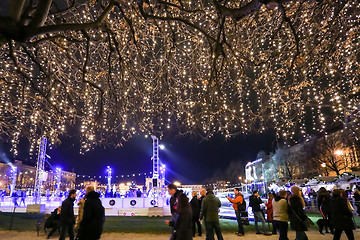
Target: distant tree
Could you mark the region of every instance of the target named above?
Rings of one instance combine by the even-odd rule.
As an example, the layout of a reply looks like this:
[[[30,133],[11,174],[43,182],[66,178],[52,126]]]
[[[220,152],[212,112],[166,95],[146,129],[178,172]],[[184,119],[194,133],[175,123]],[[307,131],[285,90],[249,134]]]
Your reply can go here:
[[[317,140],[312,152],[312,161],[317,164],[321,165],[322,164],[325,166],[324,169],[325,174],[328,175],[330,170],[330,172],[333,171],[338,175],[342,172],[341,171],[346,169],[346,163],[345,159],[343,155],[342,149],[346,148],[346,143],[347,141],[343,134],[335,134],[331,135],[325,136]]]
[[[291,152],[287,149],[286,149],[281,148],[276,150],[276,152],[273,157],[275,165],[276,165],[279,173],[280,178],[288,180],[292,180],[295,174],[298,164],[298,159],[296,155],[292,152]]]
[[[240,179],[239,178],[240,176],[244,176],[244,165],[241,160],[237,160],[230,162],[230,163],[226,170],[225,169],[225,174],[223,173],[224,176],[226,181],[230,181],[230,183],[239,183]]]
[[[274,166],[278,173],[278,179],[291,180],[298,178],[307,178],[312,177],[318,173],[318,168],[314,167],[314,164],[311,159],[308,149],[311,148],[311,143],[301,143],[289,148],[281,148],[277,149],[273,157]]]
[[[216,170],[211,178],[206,179],[204,182],[207,183],[215,183],[220,181],[224,181],[229,182],[233,184],[235,183],[239,183],[240,179],[239,178],[240,176],[244,176],[244,165],[241,160],[233,160],[235,161],[231,161],[227,168],[224,171],[219,169]]]
[[[261,159],[259,158],[263,159],[263,162],[267,160],[268,160],[269,156],[265,151],[262,150],[258,152],[257,155],[257,159]]]
[[[274,154],[270,154],[267,159],[264,163],[263,167],[264,173],[264,181],[268,183],[275,182],[279,181],[278,174],[278,167],[273,158]]]
[[[301,170],[302,168],[301,176],[304,178],[311,178],[320,174],[323,174],[322,170],[321,165],[317,162],[312,161],[312,156],[313,150],[315,147],[315,139],[310,139],[310,141],[303,143],[300,151],[302,152],[302,158],[304,158],[300,160]]]
[[[224,175],[222,170],[218,169],[216,169],[213,175],[209,178],[205,179],[203,183],[206,184],[211,184],[224,180]]]

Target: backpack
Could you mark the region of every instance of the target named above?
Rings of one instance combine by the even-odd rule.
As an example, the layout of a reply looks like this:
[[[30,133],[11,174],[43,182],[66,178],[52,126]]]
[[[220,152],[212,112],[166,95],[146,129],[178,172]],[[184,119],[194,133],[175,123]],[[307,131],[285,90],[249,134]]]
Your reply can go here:
[[[238,206],[238,211],[242,212],[246,211],[246,202],[244,198],[243,197],[243,201],[241,204],[239,201]]]

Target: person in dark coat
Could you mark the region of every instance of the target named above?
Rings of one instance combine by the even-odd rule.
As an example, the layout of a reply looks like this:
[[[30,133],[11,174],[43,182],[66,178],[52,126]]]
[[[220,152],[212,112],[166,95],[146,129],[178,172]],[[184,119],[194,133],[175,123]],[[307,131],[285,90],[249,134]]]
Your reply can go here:
[[[177,201],[176,203],[177,198],[181,191],[177,190],[177,186],[174,184],[169,184],[168,187],[168,191],[171,196],[170,201],[170,206],[171,214],[174,216],[177,212]]]
[[[74,189],[70,190],[69,194],[66,200],[63,201],[61,208],[60,222],[61,228],[60,236],[59,240],[64,240],[65,238],[66,232],[68,232],[70,240],[74,240],[74,229],[75,219],[73,206],[76,196],[76,191],[77,190]]]
[[[102,205],[100,198],[100,194],[94,191],[91,191],[87,193],[85,202],[84,207],[83,218],[80,224],[78,235],[78,240],[96,240],[100,239],[102,232],[105,219],[105,215],[104,208]]]
[[[194,238],[196,233],[196,229],[195,225],[197,225],[198,232],[198,236],[200,236],[202,235],[202,231],[200,221],[200,203],[198,198],[197,197],[197,192],[195,191],[193,191],[192,195],[193,197],[190,203],[192,211],[192,224],[193,236]]]
[[[207,192],[205,197],[202,202],[201,209],[200,219],[204,219],[204,221],[206,232],[206,240],[214,240],[214,230],[215,232],[218,240],[223,240],[223,238],[220,227],[219,220],[219,208],[221,207],[221,203],[220,199],[215,196],[211,188],[209,188]]]
[[[56,230],[60,229],[60,219],[61,207],[57,207],[46,220],[44,226],[44,228],[52,228],[52,229],[49,233],[47,237],[47,239],[51,239],[50,238]]]
[[[296,231],[296,240],[308,240],[308,238],[305,232],[306,230],[307,232],[307,227],[304,225],[302,221],[307,219],[307,215],[305,213],[303,209],[305,207],[305,203],[302,197],[301,196],[301,190],[298,186],[293,186],[291,189],[292,195],[290,198],[289,208],[290,208],[289,214],[290,216],[290,225],[292,229]]]
[[[354,237],[353,230],[355,227],[352,218],[352,214],[348,207],[347,202],[343,197],[347,193],[342,189],[334,189],[333,192],[331,201],[332,215],[332,224],[335,230],[333,240],[339,240],[343,231],[344,231],[347,236],[349,240],[354,240]]]
[[[199,202],[200,212],[201,210],[202,202],[206,195],[206,190],[207,189],[203,188],[200,190],[200,195]]]
[[[175,222],[175,218],[177,215],[177,198],[178,196],[181,192],[178,190],[176,185],[171,183],[171,184],[168,185],[168,192],[171,196],[170,201],[170,209],[172,217],[172,220],[170,221],[165,221],[169,226],[173,227]]]
[[[355,189],[354,194],[354,198],[356,209],[358,215],[360,215],[360,191],[357,189]]]
[[[177,202],[177,213],[175,217],[175,222],[172,235],[170,240],[191,240],[193,239],[192,234],[193,236],[192,227],[192,213],[188,198],[185,194],[181,193],[178,195]]]
[[[267,232],[266,229],[265,221],[261,208],[260,204],[261,206],[262,201],[259,195],[257,190],[254,190],[253,193],[254,194],[250,196],[249,201],[249,206],[252,207],[252,212],[253,210],[254,216],[255,226],[256,234],[261,234],[261,233],[258,228],[258,223],[259,221],[262,222],[262,234],[267,235],[271,235],[271,233]]]
[[[330,232],[328,230],[329,228],[331,233],[333,233],[333,229],[331,225],[331,197],[329,192],[323,187],[321,187],[318,192],[317,203],[318,201],[318,208],[321,213],[324,220],[322,221],[323,225],[324,226],[319,225],[319,231],[322,235],[322,228],[325,227],[326,233]]]

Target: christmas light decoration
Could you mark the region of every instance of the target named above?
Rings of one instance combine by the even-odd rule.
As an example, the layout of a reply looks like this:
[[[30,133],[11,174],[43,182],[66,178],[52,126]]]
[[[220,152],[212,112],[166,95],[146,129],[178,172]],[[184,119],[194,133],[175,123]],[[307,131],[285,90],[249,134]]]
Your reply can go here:
[[[31,143],[30,154],[35,149],[39,137],[46,136],[51,144],[59,143],[59,136],[71,132],[80,136],[81,152],[88,151],[98,144],[120,144],[135,134],[153,135],[160,136],[170,128],[180,133],[195,133],[207,138],[219,132],[227,137],[252,132],[261,132],[268,128],[274,128],[279,139],[295,142],[317,132],[325,133],[336,127],[358,129],[360,58],[360,15],[359,0],[314,1],[260,0],[237,1],[195,0],[123,0],[65,1],[61,6],[50,0],[30,1],[33,6],[23,5],[24,1],[13,0],[10,4],[8,17],[0,17],[0,134],[11,141],[15,155],[20,137],[26,137]]]

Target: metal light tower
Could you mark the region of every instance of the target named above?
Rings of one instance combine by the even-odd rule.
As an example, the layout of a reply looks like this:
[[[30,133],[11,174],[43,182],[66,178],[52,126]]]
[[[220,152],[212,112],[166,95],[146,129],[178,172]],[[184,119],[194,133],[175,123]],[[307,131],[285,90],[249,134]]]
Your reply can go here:
[[[41,199],[40,199],[42,187],[43,181],[44,172],[44,168],[46,157],[46,152],[47,138],[42,136],[39,148],[38,155],[37,165],[35,183],[34,191],[35,203],[40,205]]]
[[[111,182],[112,174],[112,170],[109,165],[108,167],[107,165],[107,172],[108,174],[107,179],[108,183],[107,186],[108,192],[111,192]]]
[[[153,135],[151,135],[151,137],[153,141],[153,155],[151,159],[153,162],[153,175],[152,179],[153,185],[153,190],[154,194],[158,192],[158,188],[159,170],[159,142],[157,137]]]
[[[55,177],[56,184],[55,187],[56,185],[55,191],[55,195],[56,197],[60,196],[60,189],[61,183],[62,169],[60,168],[56,168]]]

